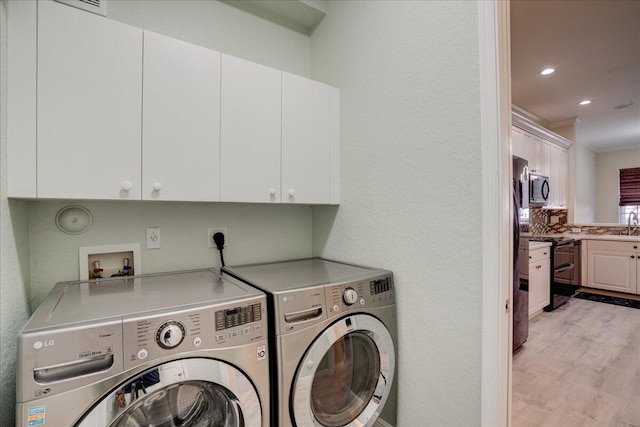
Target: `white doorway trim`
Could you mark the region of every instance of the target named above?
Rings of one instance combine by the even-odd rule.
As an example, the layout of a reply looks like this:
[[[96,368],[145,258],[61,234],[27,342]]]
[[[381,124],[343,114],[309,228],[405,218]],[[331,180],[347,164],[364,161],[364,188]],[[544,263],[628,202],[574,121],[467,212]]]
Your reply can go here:
[[[511,310],[512,290],[510,285],[512,281],[512,228],[510,219],[511,175],[511,161],[509,147],[511,120],[509,19],[509,2],[501,0],[478,1],[481,122],[482,161],[483,267],[482,361],[481,425],[486,426],[511,426]]]

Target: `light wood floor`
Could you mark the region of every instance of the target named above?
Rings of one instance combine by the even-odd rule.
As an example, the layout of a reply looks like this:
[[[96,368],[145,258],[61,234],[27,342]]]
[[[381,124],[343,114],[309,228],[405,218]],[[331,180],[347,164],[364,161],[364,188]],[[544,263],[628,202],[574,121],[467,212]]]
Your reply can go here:
[[[572,298],[567,304],[549,313],[543,313],[530,321],[529,337],[523,348],[513,356],[513,392],[512,423],[513,427],[542,426],[550,427],[623,426],[640,426],[640,309],[636,309]]]

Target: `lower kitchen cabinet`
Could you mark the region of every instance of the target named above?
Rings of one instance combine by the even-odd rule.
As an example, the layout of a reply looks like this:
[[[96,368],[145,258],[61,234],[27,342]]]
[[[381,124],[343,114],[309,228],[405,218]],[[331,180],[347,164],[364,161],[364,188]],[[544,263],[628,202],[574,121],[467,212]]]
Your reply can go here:
[[[640,255],[640,242],[605,241],[597,240],[587,240],[587,277],[586,286],[600,289],[637,294],[639,289],[638,282],[640,266],[638,259]]]
[[[530,316],[540,311],[545,307],[550,304],[550,250],[549,246],[529,251],[529,314]]]

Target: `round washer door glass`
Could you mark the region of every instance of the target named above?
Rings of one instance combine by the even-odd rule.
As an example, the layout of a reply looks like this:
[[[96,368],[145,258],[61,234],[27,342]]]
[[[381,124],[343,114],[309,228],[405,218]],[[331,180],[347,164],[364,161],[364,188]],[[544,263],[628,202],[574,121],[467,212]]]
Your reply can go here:
[[[236,427],[262,425],[260,400],[252,384],[242,372],[232,366],[216,360],[198,358],[172,361],[144,371],[129,379],[100,401],[98,405],[91,409],[76,426],[101,426],[126,427],[157,426],[176,427],[180,426],[199,427]]]
[[[311,425],[331,427],[346,426],[370,426],[376,420],[385,403],[394,378],[395,360],[392,339],[386,327],[377,318],[367,315],[359,314],[344,318],[333,324],[323,332],[307,351],[300,365],[293,385],[292,396],[293,415],[298,425]]]

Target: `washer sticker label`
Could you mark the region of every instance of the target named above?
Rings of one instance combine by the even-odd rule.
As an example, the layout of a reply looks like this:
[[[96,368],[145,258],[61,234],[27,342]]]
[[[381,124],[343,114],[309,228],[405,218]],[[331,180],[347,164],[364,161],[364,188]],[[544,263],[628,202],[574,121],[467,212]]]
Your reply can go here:
[[[44,405],[35,407],[28,409],[28,416],[27,420],[28,422],[28,426],[36,426],[45,424],[45,406]]]
[[[266,345],[262,345],[257,347],[257,361],[260,361],[265,359],[266,357]]]

